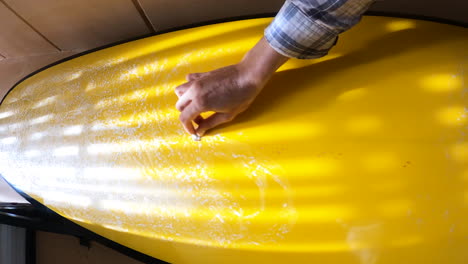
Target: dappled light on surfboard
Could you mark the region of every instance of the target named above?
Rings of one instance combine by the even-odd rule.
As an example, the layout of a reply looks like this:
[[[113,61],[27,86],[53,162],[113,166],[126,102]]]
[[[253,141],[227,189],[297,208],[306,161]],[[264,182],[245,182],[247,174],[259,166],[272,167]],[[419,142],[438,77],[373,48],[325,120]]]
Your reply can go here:
[[[211,131],[199,141],[195,141],[183,129],[175,105],[177,98],[173,88],[184,82],[186,73],[208,71],[237,62],[260,38],[271,19],[257,19],[218,24],[168,33],[123,44],[87,54],[51,67],[21,82],[9,93],[0,106],[0,173],[11,184],[61,215],[98,234],[133,249],[168,262],[187,263],[390,263],[403,259],[413,263],[465,263],[468,258],[468,173],[466,67],[468,36],[466,28],[408,19],[364,16],[362,23],[344,34],[328,56],[315,60],[291,60],[279,69],[251,107],[232,122]]]

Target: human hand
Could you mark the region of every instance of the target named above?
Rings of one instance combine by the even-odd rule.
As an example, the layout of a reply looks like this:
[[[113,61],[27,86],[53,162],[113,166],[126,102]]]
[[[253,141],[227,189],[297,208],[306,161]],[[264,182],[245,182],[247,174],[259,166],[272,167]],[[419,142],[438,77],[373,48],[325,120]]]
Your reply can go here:
[[[208,130],[223,123],[229,122],[240,113],[247,109],[261,90],[263,86],[260,80],[256,80],[247,74],[241,64],[236,64],[204,73],[194,73],[187,75],[187,82],[181,85],[176,88],[176,93],[179,98],[176,107],[181,113],[180,120],[188,133],[201,136]],[[209,111],[216,112],[206,119],[202,118],[200,114]],[[192,120],[199,126],[196,130],[192,122]]]
[[[175,91],[179,99],[175,107],[181,112],[180,119],[186,131],[192,135],[203,136],[206,131],[219,125],[233,120],[238,114],[246,110],[251,104],[273,74],[288,58],[274,51],[263,37],[246,55],[240,63],[218,69],[204,73],[194,73],[187,75],[187,82],[177,87]],[[213,110],[214,114],[205,119],[199,114]],[[193,123],[198,124],[196,129]]]

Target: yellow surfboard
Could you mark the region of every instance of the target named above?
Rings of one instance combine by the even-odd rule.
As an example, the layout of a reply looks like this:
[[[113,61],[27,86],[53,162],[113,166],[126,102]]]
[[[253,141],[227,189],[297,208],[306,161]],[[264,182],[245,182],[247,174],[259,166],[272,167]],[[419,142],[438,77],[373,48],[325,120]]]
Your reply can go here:
[[[174,106],[177,99],[173,89],[191,72],[204,72],[235,63],[259,40],[271,19],[257,19],[218,24],[179,31],[130,42],[88,54],[51,67],[21,82],[7,96],[0,107],[0,172],[11,184],[61,215],[94,232],[123,245],[162,260],[175,263],[425,263],[468,263],[468,144],[466,136],[468,121],[468,90],[467,86],[468,32],[466,28],[424,21],[382,17],[365,17],[359,25],[343,35],[327,57],[315,60],[291,60],[279,70],[249,110],[229,125],[214,130],[197,142],[184,132]]]

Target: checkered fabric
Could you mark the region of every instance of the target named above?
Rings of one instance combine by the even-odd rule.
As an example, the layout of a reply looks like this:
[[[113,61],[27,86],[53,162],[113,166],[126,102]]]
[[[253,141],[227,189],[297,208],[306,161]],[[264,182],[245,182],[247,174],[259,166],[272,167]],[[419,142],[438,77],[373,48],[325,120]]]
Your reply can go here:
[[[319,58],[327,54],[336,42],[339,34],[347,30],[359,22],[363,13],[369,8],[374,0],[287,0],[273,21],[265,30],[265,36],[270,45],[278,52],[288,57],[303,59]]]

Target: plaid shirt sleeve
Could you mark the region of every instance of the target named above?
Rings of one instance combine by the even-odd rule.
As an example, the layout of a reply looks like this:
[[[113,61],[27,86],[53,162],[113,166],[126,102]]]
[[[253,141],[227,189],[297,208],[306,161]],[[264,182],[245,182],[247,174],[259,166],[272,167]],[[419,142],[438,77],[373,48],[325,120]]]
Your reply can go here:
[[[288,57],[292,57],[302,59],[318,58],[326,55],[336,42],[339,34],[347,30],[359,22],[363,13],[364,13],[374,0],[287,0],[273,21],[265,30],[265,36],[270,45],[278,52]]]

